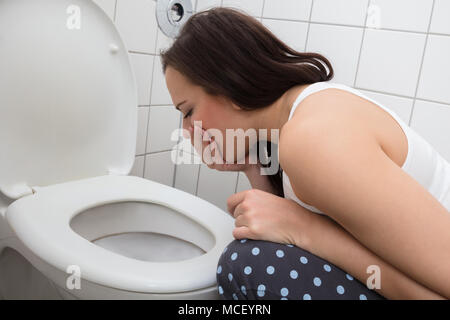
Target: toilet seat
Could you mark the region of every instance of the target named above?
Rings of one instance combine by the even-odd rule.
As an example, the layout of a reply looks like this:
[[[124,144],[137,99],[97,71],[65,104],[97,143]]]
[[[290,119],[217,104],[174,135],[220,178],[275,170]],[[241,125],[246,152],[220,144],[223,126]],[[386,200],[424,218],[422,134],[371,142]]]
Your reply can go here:
[[[180,190],[142,178],[128,176],[135,159],[138,105],[137,86],[127,49],[115,25],[103,11],[91,0],[13,0],[0,2],[0,122],[0,157],[0,230],[8,228],[8,244],[17,242],[18,250],[36,266],[46,264],[61,271],[58,275],[46,273],[50,279],[65,275],[68,265],[78,265],[81,272],[81,279],[103,286],[131,292],[156,293],[174,293],[214,287],[216,283],[216,265],[224,246],[232,240],[233,219],[213,204]],[[208,230],[215,239],[215,244],[203,255],[191,259],[171,262],[146,262],[126,257],[98,246],[71,229],[71,219],[87,209],[107,204],[127,201],[159,204],[193,220]],[[184,234],[181,225],[176,234],[185,237],[195,237],[195,233]],[[8,200],[5,207],[2,201],[3,197]],[[3,227],[4,215],[7,223]]]
[[[129,176],[117,176],[109,175],[75,181],[39,188],[35,194],[20,199],[11,204],[6,214],[7,221],[24,244],[38,256],[61,271],[66,272],[68,265],[78,265],[81,271],[81,278],[102,285],[128,291],[159,293],[183,292],[215,286],[217,261],[226,244],[233,240],[231,233],[234,224],[232,218],[210,203],[183,191],[141,178]],[[73,231],[70,227],[70,220],[79,213],[93,207],[108,203],[134,201],[156,203],[170,208],[190,218],[210,231],[216,240],[214,246],[203,255],[187,260],[168,262],[147,262],[125,257],[97,246]],[[68,193],[74,196],[67,197]]]

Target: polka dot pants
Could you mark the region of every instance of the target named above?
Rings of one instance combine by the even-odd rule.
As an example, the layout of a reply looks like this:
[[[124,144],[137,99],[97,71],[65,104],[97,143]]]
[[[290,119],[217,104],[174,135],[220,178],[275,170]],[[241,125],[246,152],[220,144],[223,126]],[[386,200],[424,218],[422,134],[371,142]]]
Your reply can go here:
[[[244,239],[231,242],[223,252],[218,262],[217,273],[218,290],[221,298],[229,300],[256,299],[309,300],[314,299],[329,300],[333,299],[355,300],[379,300],[384,298],[374,291],[369,289],[362,283],[334,265],[298,247],[266,241]]]

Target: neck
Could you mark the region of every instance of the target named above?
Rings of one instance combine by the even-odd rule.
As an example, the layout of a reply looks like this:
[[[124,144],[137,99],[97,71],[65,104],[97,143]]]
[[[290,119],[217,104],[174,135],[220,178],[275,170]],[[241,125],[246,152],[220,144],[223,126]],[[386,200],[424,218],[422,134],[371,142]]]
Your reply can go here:
[[[293,87],[287,91],[276,101],[271,105],[261,110],[260,111],[259,121],[257,128],[267,130],[267,140],[271,142],[271,131],[275,129],[280,132],[285,123],[289,120],[289,116],[292,109],[294,103],[298,96],[309,84],[305,85],[300,85]]]

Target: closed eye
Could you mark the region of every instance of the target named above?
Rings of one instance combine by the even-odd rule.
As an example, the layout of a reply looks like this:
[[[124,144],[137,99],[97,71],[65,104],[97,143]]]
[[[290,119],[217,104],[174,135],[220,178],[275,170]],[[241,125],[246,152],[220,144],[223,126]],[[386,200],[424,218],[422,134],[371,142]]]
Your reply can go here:
[[[184,116],[184,120],[185,119],[190,116],[191,116],[192,112],[192,109]]]

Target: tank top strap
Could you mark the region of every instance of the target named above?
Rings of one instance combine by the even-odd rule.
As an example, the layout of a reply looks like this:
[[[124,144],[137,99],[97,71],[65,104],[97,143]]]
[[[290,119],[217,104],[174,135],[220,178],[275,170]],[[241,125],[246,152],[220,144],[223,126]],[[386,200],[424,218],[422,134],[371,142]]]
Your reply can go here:
[[[294,112],[298,105],[309,95],[323,89],[333,87],[333,85],[327,82],[316,82],[306,87],[298,96],[292,106],[290,112],[288,120],[290,120],[291,119]]]

